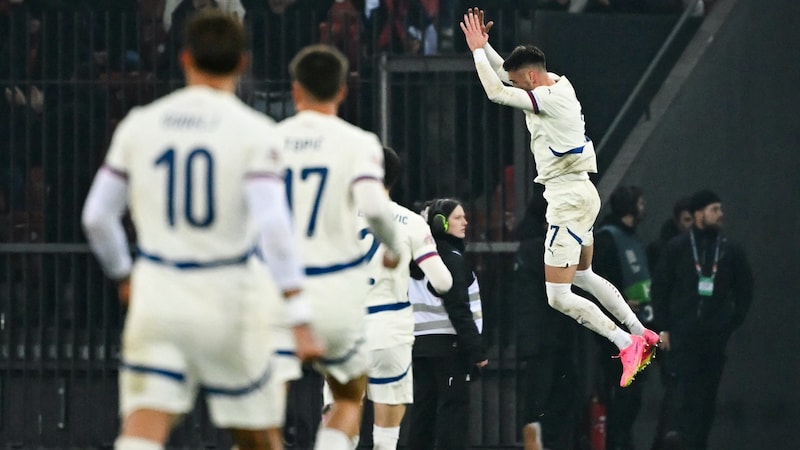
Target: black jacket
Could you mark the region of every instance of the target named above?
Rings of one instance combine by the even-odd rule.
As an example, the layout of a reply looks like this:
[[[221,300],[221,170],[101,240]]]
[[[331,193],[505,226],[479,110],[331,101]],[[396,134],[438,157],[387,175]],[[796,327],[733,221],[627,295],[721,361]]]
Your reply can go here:
[[[596,231],[594,238],[594,250],[592,264],[594,272],[603,277],[618,289],[623,289],[623,274],[619,258],[617,247],[613,237],[609,231]],[[635,237],[637,228],[628,226],[615,216],[609,216],[603,222],[602,226],[595,229],[597,230],[606,225],[614,226],[626,234]]]
[[[455,350],[468,359],[472,363],[480,362],[486,359],[486,352],[471,311],[468,289],[474,280],[474,275],[464,256],[465,246],[463,240],[448,234],[435,236],[438,252],[453,278],[453,287],[445,294],[440,296],[449,318],[458,335],[424,335],[416,337],[412,353],[415,357],[438,356],[445,356]]]
[[[682,337],[717,336],[726,337],[743,322],[752,302],[753,294],[753,279],[751,269],[743,249],[722,235],[720,241],[720,256],[712,296],[705,297],[698,294],[698,276],[695,266],[690,237],[688,232],[675,237],[666,244],[662,251],[657,268],[654,272],[651,293],[657,328]],[[704,276],[711,275],[717,236],[717,231],[693,229],[699,258]]]

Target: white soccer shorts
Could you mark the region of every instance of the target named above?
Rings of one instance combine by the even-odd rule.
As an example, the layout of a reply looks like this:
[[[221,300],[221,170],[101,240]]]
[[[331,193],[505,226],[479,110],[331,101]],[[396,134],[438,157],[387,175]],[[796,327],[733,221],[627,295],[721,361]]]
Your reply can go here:
[[[548,204],[546,212],[546,217],[548,228],[544,244],[545,248],[544,261],[546,265],[557,267],[567,267],[578,264],[582,247],[593,245],[593,227],[600,209],[600,199],[594,184],[589,180],[549,184],[543,193]]]

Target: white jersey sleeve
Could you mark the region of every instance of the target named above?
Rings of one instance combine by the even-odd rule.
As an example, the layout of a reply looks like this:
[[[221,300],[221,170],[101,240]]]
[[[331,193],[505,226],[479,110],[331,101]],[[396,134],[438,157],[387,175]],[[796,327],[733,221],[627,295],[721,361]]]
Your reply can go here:
[[[106,168],[101,168],[94,179],[82,212],[82,223],[89,245],[107,276],[115,281],[125,278],[130,273],[132,261],[126,235],[120,220],[125,211],[127,203],[127,180]]]
[[[534,111],[534,101],[531,93],[519,88],[506,86],[503,83],[497,73],[488,60],[484,49],[476,49],[473,55],[477,72],[482,85],[490,101],[497,103],[528,111]]]
[[[303,284],[304,276],[299,254],[286,203],[286,197],[283,181],[276,178],[250,178],[246,185],[246,191],[248,207],[259,229],[260,235],[260,250],[264,257],[277,286],[284,291],[301,288]]]
[[[498,76],[502,83],[510,84],[510,80],[507,71],[503,67],[504,60],[494,48],[487,42],[483,49],[490,64],[492,68]]]

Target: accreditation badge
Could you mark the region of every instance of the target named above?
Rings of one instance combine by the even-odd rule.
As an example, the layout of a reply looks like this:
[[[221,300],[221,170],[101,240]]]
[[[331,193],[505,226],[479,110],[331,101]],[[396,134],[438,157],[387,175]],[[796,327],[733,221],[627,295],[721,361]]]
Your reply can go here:
[[[713,295],[714,283],[714,278],[712,277],[700,276],[698,283],[698,294],[701,296],[709,297]]]

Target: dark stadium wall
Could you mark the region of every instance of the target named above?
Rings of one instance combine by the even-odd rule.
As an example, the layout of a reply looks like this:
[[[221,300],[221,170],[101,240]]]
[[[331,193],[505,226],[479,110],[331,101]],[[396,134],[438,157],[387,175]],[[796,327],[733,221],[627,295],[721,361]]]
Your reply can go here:
[[[661,224],[670,214],[673,201],[700,188],[710,187],[722,197],[728,235],[743,244],[749,256],[756,280],[756,294],[749,317],[730,343],[728,361],[719,395],[717,418],[709,449],[795,449],[800,435],[800,389],[798,385],[800,335],[796,321],[800,311],[800,262],[800,240],[796,239],[800,224],[800,123],[796,109],[800,101],[799,23],[800,3],[795,0],[738,0],[724,23],[627,174],[622,183],[642,185],[648,202],[648,216],[640,231],[648,241],[656,238]],[[654,404],[647,404],[643,416],[654,415]]]

